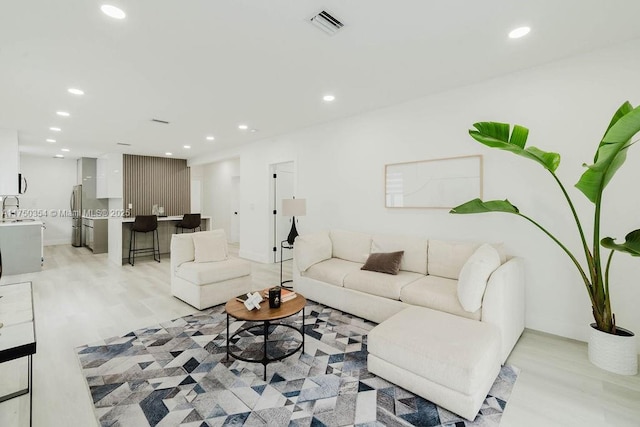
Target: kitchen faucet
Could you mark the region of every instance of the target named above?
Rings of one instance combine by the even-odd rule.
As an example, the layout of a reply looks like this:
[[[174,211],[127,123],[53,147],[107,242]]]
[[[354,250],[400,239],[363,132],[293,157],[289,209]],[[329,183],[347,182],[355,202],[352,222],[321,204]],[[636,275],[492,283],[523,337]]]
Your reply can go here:
[[[2,200],[2,218],[6,218],[7,214],[6,210],[7,200],[11,198],[15,199],[15,203],[12,205],[8,205],[15,207],[16,211],[19,210],[19,198],[16,196],[5,196]]]

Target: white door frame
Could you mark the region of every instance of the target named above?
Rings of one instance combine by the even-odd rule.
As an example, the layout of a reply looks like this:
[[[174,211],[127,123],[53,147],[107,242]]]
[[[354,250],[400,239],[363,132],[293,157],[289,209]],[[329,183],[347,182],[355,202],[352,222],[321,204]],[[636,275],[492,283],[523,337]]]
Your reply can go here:
[[[269,216],[270,214],[270,237],[272,245],[273,259],[274,263],[280,262],[280,247],[281,241],[285,239],[290,229],[290,220],[287,220],[289,225],[283,230],[283,223],[281,215],[281,199],[295,196],[296,184],[296,166],[294,160],[292,160],[269,164],[270,176],[270,195],[269,199],[270,209]],[[291,259],[293,255],[291,250],[287,250],[283,255],[284,260]],[[283,177],[287,179],[286,184],[283,185]],[[279,179],[275,177],[279,175]],[[286,194],[282,193],[283,190]]]

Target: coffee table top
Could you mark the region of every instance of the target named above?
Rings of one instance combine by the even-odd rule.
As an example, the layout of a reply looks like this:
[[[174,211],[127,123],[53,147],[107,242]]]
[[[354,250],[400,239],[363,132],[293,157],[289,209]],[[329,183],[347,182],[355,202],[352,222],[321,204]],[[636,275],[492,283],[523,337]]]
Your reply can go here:
[[[268,299],[263,299],[260,310],[255,309],[250,311],[240,302],[234,298],[228,301],[225,306],[225,311],[231,316],[239,320],[252,321],[269,321],[282,319],[294,315],[303,309],[306,304],[306,298],[298,292],[296,298],[282,303],[279,308],[269,308]]]

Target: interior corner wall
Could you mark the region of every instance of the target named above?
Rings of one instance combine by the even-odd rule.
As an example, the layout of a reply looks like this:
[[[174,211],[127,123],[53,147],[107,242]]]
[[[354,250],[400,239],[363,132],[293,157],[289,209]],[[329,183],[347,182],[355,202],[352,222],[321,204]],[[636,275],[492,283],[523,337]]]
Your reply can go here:
[[[571,214],[552,177],[537,164],[506,152],[486,148],[469,138],[468,131],[476,121],[500,121],[520,124],[530,128],[529,145],[562,153],[562,163],[557,174],[565,183],[587,230],[591,228],[592,205],[573,185],[584,170],[581,165],[592,161],[597,145],[615,111],[625,99],[636,105],[640,103],[637,77],[640,73],[640,41],[634,41],[490,80],[345,119],[303,129],[277,138],[258,141],[232,151],[241,158],[242,187],[241,247],[248,258],[269,260],[268,198],[269,186],[268,165],[284,155],[296,157],[297,171],[297,196],[307,199],[307,215],[299,220],[300,234],[336,228],[367,232],[421,235],[433,238],[504,242],[509,253],[524,257],[526,270],[526,327],[585,341],[592,318],[589,299],[577,271],[559,247],[524,219],[507,214],[451,215],[445,210],[417,209],[388,209],[384,207],[384,164],[478,154],[484,156],[484,196],[486,200],[508,198],[524,212],[546,226],[581,259],[581,246]],[[603,211],[602,234],[623,238],[626,233],[640,226],[636,187],[640,179],[640,147],[631,147],[627,161],[607,188]],[[614,257],[611,275],[614,311],[619,325],[640,333],[639,287],[640,261],[620,253]]]
[[[203,199],[202,206],[202,214],[205,216],[211,216],[211,229],[224,229],[228,238],[231,234],[231,203],[232,177],[236,176],[240,176],[240,162],[238,158],[211,163],[203,166],[201,175]]]
[[[26,193],[19,196],[21,210],[25,213],[44,213],[42,219],[46,227],[43,234],[43,245],[71,244],[71,230],[72,226],[71,217],[65,215],[70,209],[69,202],[72,190],[77,181],[77,165],[75,159],[56,159],[49,157],[42,157],[20,154],[20,170],[28,181],[28,189]]]

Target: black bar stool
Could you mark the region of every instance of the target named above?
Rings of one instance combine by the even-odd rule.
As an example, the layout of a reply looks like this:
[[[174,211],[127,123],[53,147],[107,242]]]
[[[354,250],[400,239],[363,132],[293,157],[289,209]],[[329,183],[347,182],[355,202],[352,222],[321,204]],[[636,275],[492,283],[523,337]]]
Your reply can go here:
[[[157,226],[157,215],[137,215],[135,218],[131,228],[129,248],[129,262],[133,267],[136,253],[152,253],[155,261],[160,262],[160,255],[159,240]],[[148,233],[152,233],[153,242],[152,247],[142,248],[136,248],[136,233]]]
[[[180,228],[182,233],[184,229],[188,229],[194,232],[197,227],[199,232],[201,229],[201,213],[195,213],[195,214],[189,213],[184,215],[182,220],[176,224],[176,234]]]

